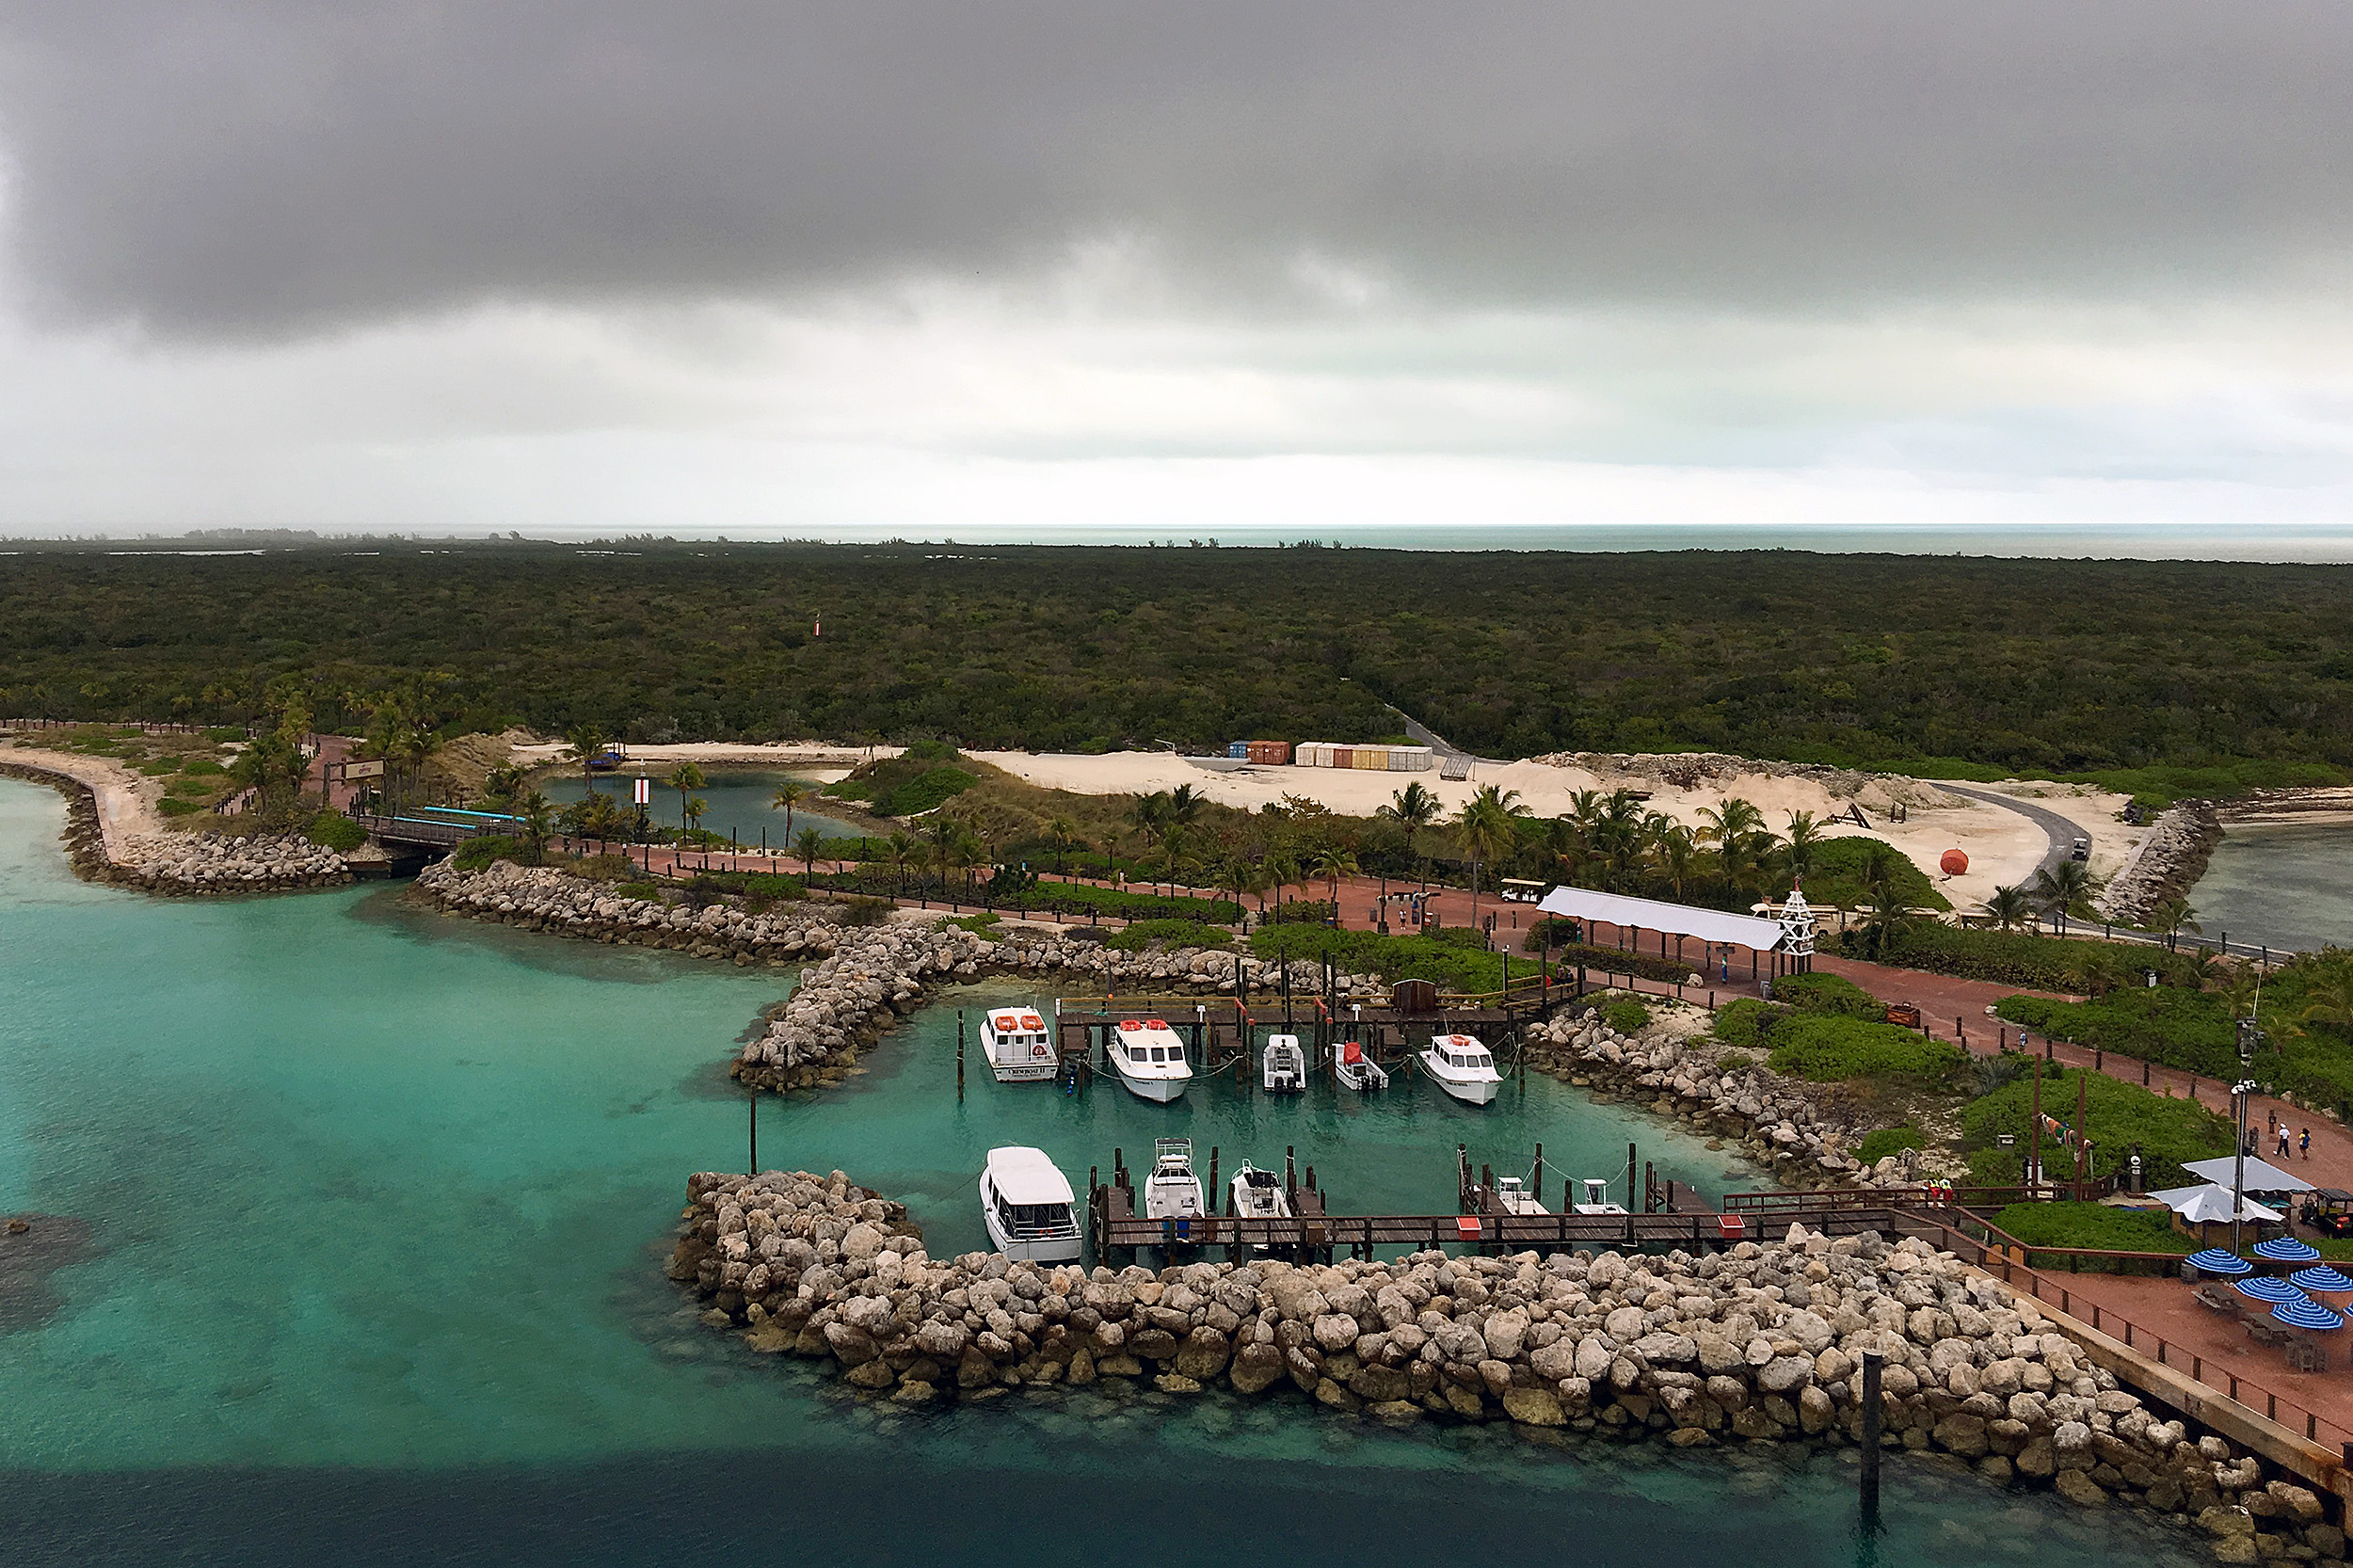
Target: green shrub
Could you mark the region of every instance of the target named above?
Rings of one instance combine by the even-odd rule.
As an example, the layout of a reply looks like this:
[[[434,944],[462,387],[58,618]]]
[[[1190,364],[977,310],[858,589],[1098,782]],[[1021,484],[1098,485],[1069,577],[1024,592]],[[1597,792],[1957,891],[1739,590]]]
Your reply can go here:
[[[206,807],[200,801],[167,796],[157,803],[157,808],[162,815],[175,817],[191,815],[205,810]]]
[[[1819,1082],[1896,1078],[1948,1081],[1966,1060],[1965,1052],[1955,1044],[1930,1039],[1899,1026],[1834,1016],[1790,1015],[1771,1026],[1769,1064],[1774,1071]]]
[[[1280,902],[1268,918],[1270,923],[1297,923],[1328,924],[1336,911],[1332,901],[1298,899]]]
[[[243,728],[223,726],[209,728],[204,731],[205,739],[216,744],[243,742],[248,739]]]
[[[659,901],[660,890],[654,882],[639,880],[617,883],[614,888],[615,896],[621,899],[647,902]]]
[[[217,776],[225,775],[227,770],[218,761],[207,757],[197,756],[186,759],[181,771],[187,775],[201,776]]]
[[[466,840],[457,848],[453,856],[453,864],[456,870],[468,872],[485,869],[500,859],[514,859],[518,857],[518,846],[512,838],[496,835],[484,835]]]
[[[1918,1128],[1908,1124],[1892,1128],[1877,1129],[1866,1135],[1853,1150],[1854,1158],[1866,1165],[1876,1164],[1879,1160],[1904,1150],[1926,1148],[1925,1137]]]
[[[2044,1112],[2066,1125],[2073,1120],[2079,1080],[2086,1090],[2093,1177],[2107,1177],[2124,1169],[2135,1144],[2140,1146],[2148,1186],[2157,1188],[2194,1184],[2182,1162],[2231,1153],[2232,1127],[2225,1117],[2187,1099],[2168,1096],[2096,1073],[2060,1067],[2043,1072],[2040,1097]],[[1961,1113],[1964,1148],[1972,1150],[1971,1169],[1994,1185],[2021,1181],[2029,1146],[2033,1080],[2023,1078],[1972,1102]],[[2060,1180],[2073,1172],[2073,1155],[2047,1133],[2042,1140],[2046,1176]],[[1997,1136],[2005,1131],[2017,1137],[2014,1148],[1998,1148]]]
[[[150,760],[140,766],[139,771],[147,776],[153,777],[167,776],[178,773],[183,765],[182,759],[176,755],[167,754]]]
[[[2014,995],[1995,1004],[2001,1018],[2046,1036],[2143,1059],[2213,1077],[2235,1077],[2238,1064],[2234,1029],[2225,999],[2217,995],[2162,985],[2121,989],[2091,1001],[2074,1003]]]
[[[1802,884],[1809,902],[1817,907],[1859,908],[1868,901],[1864,876],[1881,840],[1857,835],[1821,840],[1813,846]],[[1950,911],[1950,902],[1909,856],[1897,852],[1886,861],[1887,879],[1894,892],[1911,908]]]
[[[977,776],[955,768],[942,767],[930,770],[913,779],[873,798],[870,808],[875,815],[887,817],[910,816],[933,809],[979,783]]]
[[[2039,1201],[2009,1205],[1992,1217],[1993,1225],[2029,1246],[2184,1255],[2199,1249],[2202,1243],[2173,1229],[2169,1214],[2160,1211],[2126,1209],[2091,1202]]]
[[[312,821],[307,831],[310,841],[342,854],[356,850],[366,841],[366,832],[350,819],[337,811],[328,810],[318,813]]]
[[[1849,980],[1823,971],[1786,976],[1772,982],[1773,1000],[1787,1003],[1798,1012],[1854,1017],[1884,1022],[1886,1004]]]
[[[1046,912],[1068,915],[1089,914],[1126,920],[1176,919],[1227,925],[1241,919],[1241,907],[1230,900],[1151,895],[1070,884],[1040,882],[1002,906],[1009,912]],[[904,885],[890,867],[869,864],[848,872],[821,873],[808,882],[809,887],[885,897],[903,896],[939,903],[978,904],[985,894],[961,883],[946,884],[935,875],[910,875]]]
[[[889,899],[857,896],[845,901],[840,912],[841,923],[855,927],[876,926],[886,923],[893,917],[896,906]]]
[[[186,799],[209,799],[218,792],[220,786],[215,781],[196,777],[181,776],[172,779],[166,787],[167,794]]]
[[[1230,930],[1198,921],[1176,920],[1151,920],[1134,922],[1112,936],[1105,945],[1119,951],[1139,951],[1148,947],[1174,949],[1190,947],[1212,949],[1230,948],[1237,939]]]
[[[1503,987],[1506,954],[1486,952],[1482,936],[1468,928],[1449,929],[1433,935],[1383,936],[1376,933],[1302,924],[1265,926],[1251,935],[1251,951],[1261,959],[1320,960],[1328,955],[1341,971],[1377,973],[1392,983],[1409,978],[1427,980],[1443,990],[1472,994],[1497,992]],[[1523,984],[1536,975],[1538,965],[1517,957],[1510,963],[1513,982]]]
[[[1743,1050],[1760,1050],[1766,1048],[1767,1033],[1783,1012],[1753,998],[1741,998],[1727,1003],[1716,1013],[1712,1032],[1719,1043]]]
[[[1726,1050],[1719,1056],[1718,1065],[1720,1072],[1725,1074],[1734,1074],[1745,1071],[1753,1064],[1753,1060],[1747,1052],[1740,1050]]]
[[[1950,927],[1920,920],[1910,922],[1877,961],[1896,966],[2040,989],[2092,993],[2138,983],[2143,968],[2157,968],[2165,983],[2194,985],[2198,967],[2193,956],[2153,948],[2121,949],[2111,943],[1985,929]],[[1830,933],[1822,939],[1825,952],[1863,953],[1854,933]]]
[[[1623,1035],[1638,1034],[1651,1020],[1650,1009],[1637,999],[1624,998],[1609,1001],[1601,1011],[1604,1020],[1610,1029]]]

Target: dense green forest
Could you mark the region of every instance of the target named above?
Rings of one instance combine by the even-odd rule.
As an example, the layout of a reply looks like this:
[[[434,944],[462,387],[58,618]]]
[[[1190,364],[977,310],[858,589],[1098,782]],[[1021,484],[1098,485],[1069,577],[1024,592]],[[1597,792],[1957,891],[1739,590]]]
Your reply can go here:
[[[407,682],[451,728],[594,722],[633,739],[941,739],[970,747],[1204,746],[1247,736],[1351,740],[1396,733],[1395,708],[1483,755],[1702,748],[1946,775],[2173,770],[2176,785],[2323,780],[2353,762],[2353,568],[2314,566],[2037,561],[1754,552],[1435,554],[1353,549],[742,545],[646,541],[590,548],[513,541],[443,547],[383,540],[233,556],[31,547],[0,564],[0,711],[43,716],[236,720],[261,712],[267,691],[298,688],[322,725],[357,724],[363,694]]]

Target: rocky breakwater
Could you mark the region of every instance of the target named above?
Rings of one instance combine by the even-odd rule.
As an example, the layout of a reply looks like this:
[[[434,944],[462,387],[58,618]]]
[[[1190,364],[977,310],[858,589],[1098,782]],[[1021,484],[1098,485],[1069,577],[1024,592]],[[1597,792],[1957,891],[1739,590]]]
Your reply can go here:
[[[1282,982],[1283,965],[1226,950],[1185,947],[1168,951],[1121,952],[1106,948],[1098,937],[1024,927],[1008,929],[989,952],[990,967],[1006,972],[1041,975],[1062,974],[1108,980],[1112,992],[1146,987],[1233,995],[1243,985],[1259,1000],[1274,996]],[[1385,1000],[1389,990],[1383,976],[1342,972],[1334,982],[1339,1001],[1369,1004]],[[1303,1000],[1322,994],[1323,975],[1320,963],[1297,958],[1289,964],[1292,990]]]
[[[1741,1152],[1798,1187],[1842,1181],[1863,1185],[1906,1186],[1917,1177],[1892,1156],[1867,1169],[1847,1152],[1870,1128],[1870,1116],[1839,1101],[1821,1086],[1784,1077],[1692,1032],[1698,1018],[1676,1018],[1657,1031],[1631,1037],[1613,1030],[1595,1013],[1529,1026],[1529,1064],[1581,1086],[1618,1094],[1740,1145]]]
[[[694,1176],[669,1276],[697,1293],[711,1327],[741,1332],[752,1350],[816,1358],[856,1385],[908,1406],[1111,1378],[1184,1396],[1215,1386],[1248,1396],[1291,1395],[1337,1412],[1388,1421],[1491,1421],[1696,1447],[1740,1440],[1849,1444],[1859,1439],[1862,1355],[1881,1354],[1883,1426],[1893,1443],[1956,1455],[1993,1480],[2050,1485],[2084,1507],[2120,1498],[2206,1527],[2228,1560],[2345,1554],[2314,1494],[2268,1473],[2259,1459],[2146,1407],[2025,1298],[1919,1241],[1791,1233],[1715,1255],[1448,1256],[1435,1252],[1327,1266],[1195,1262],[1160,1271],[1033,1265],[989,1252],[935,1260],[904,1208],[833,1173]]]
[[[2224,827],[2212,803],[2186,800],[2160,813],[2129,861],[2093,902],[2104,920],[2135,924],[2150,918],[2167,900],[2185,894],[2202,873]]]
[[[353,880],[344,857],[297,833],[227,836],[226,834],[128,834],[120,842],[107,880],[153,891],[177,894],[223,894],[337,886]]]
[[[579,939],[666,949],[699,957],[731,959],[741,965],[766,962],[780,965],[806,954],[831,954],[842,933],[834,905],[794,904],[762,912],[725,901],[700,903],[626,896],[614,884],[571,875],[552,867],[526,868],[503,860],[474,871],[459,871],[446,858],[427,868],[418,878],[415,891],[445,911]]]
[[[928,982],[975,977],[986,944],[967,929],[940,924],[909,922],[841,932],[831,957],[803,972],[792,996],[778,1009],[771,1010],[767,1030],[745,1043],[732,1072],[739,1080],[773,1090],[813,1087],[836,1080],[860,1048],[921,1002]]]

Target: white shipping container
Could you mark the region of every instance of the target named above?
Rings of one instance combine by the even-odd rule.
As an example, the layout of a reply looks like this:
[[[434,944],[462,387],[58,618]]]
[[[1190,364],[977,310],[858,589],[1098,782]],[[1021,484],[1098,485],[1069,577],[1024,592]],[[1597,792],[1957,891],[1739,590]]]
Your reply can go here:
[[[1421,746],[1389,747],[1387,764],[1390,771],[1427,771],[1434,765],[1434,748]]]

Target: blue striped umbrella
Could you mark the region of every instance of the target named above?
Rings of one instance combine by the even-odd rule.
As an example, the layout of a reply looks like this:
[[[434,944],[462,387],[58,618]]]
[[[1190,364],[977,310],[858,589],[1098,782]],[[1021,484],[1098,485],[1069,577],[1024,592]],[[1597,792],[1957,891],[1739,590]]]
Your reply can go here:
[[[2225,1249],[2212,1248],[2191,1255],[2186,1261],[2204,1273],[2227,1276],[2234,1276],[2250,1272],[2253,1266]]]
[[[2286,1263],[2313,1263],[2322,1256],[2314,1246],[2294,1237],[2282,1236],[2258,1243],[2249,1250],[2256,1256],[2268,1261]]]
[[[2311,1301],[2304,1292],[2281,1277],[2260,1275],[2234,1281],[2232,1288],[2251,1299],[2275,1304]]]
[[[2271,1315],[2275,1320],[2292,1328],[2322,1332],[2337,1330],[2345,1326],[2345,1319],[2336,1311],[2307,1299],[2281,1303],[2273,1307]]]
[[[2290,1283],[2308,1291],[2329,1292],[2333,1293],[2353,1292],[2353,1279],[2333,1267],[2323,1264],[2302,1270],[2288,1276]]]

